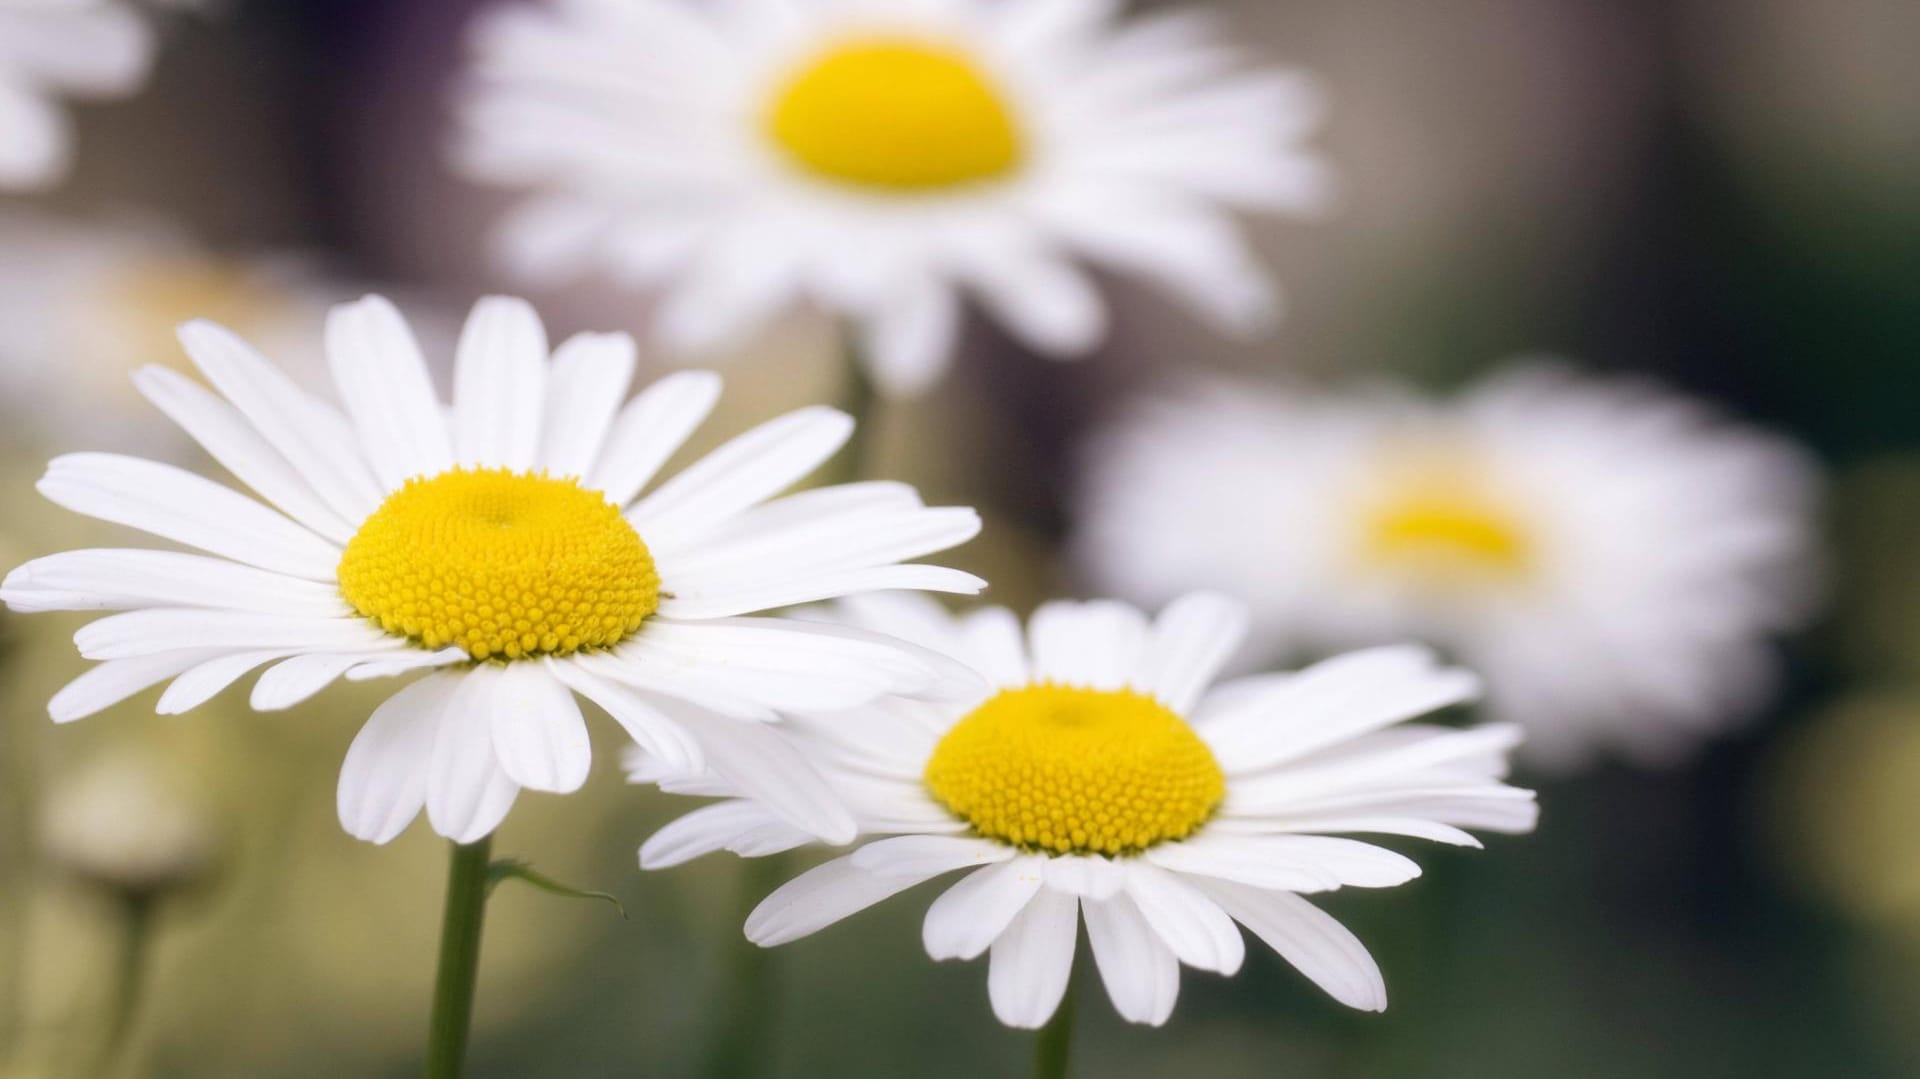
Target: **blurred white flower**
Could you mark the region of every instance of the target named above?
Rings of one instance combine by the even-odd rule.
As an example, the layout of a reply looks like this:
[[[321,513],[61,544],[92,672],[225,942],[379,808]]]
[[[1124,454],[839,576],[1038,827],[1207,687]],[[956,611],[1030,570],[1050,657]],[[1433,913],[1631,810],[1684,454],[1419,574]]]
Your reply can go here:
[[[140,422],[152,414],[131,385],[131,373],[149,364],[177,362],[176,328],[198,317],[220,322],[254,342],[308,389],[327,386],[326,355],[314,330],[332,305],[365,293],[365,286],[324,274],[312,259],[287,252],[236,258],[212,253],[175,228],[151,219],[72,220],[18,209],[0,213],[0,405],[11,435],[72,444],[103,442],[163,454],[170,446],[165,433]],[[451,343],[458,320],[443,313],[416,319],[430,347]]]
[[[1276,314],[1277,294],[1228,211],[1307,213],[1327,203],[1330,183],[1324,163],[1300,145],[1322,114],[1320,91],[1300,74],[1253,70],[1207,15],[1189,10],[1121,20],[1110,3],[1081,0],[758,0],[701,6],[666,0],[561,0],[504,8],[481,21],[459,160],[474,178],[537,191],[506,222],[499,243],[508,266],[535,279],[557,279],[597,266],[628,285],[663,289],[656,333],[674,351],[708,349],[754,329],[788,305],[805,300],[854,320],[877,382],[895,394],[923,390],[945,370],[956,337],[962,293],[974,296],[1031,347],[1055,357],[1086,353],[1105,335],[1106,306],[1078,259],[1156,281],[1227,332],[1253,332]]]
[[[218,845],[213,828],[201,809],[146,758],[120,753],[94,762],[60,781],[42,809],[42,850],[54,865],[82,879],[130,895],[151,895],[198,883],[213,867]]]
[[[793,620],[740,615],[876,589],[980,590],[980,579],[948,568],[900,563],[967,541],[980,527],[973,510],[928,508],[905,484],[850,484],[777,497],[828,459],[852,433],[853,421],[830,408],[804,408],[741,435],[641,496],[716,403],[721,382],[709,372],[684,372],[652,384],[622,408],[637,362],[629,336],[580,334],[551,351],[539,316],[523,301],[495,298],[478,303],[457,346],[451,405],[439,399],[414,336],[393,305],[374,296],[333,310],[325,345],[344,409],[301,389],[232,332],[206,321],[186,325],[180,339],[215,393],[171,369],[145,368],[135,377],[143,393],[265,502],[182,469],[134,457],[86,452],[54,459],[38,490],[59,506],[202,551],[78,550],[38,559],[6,575],[0,598],[16,611],[122,611],[81,628],[75,644],[98,664],[52,698],[54,720],[75,721],[165,681],[161,713],[189,711],[263,666],[251,699],[258,710],[285,709],[335,682],[426,673],[378,707],[346,754],[337,795],[340,821],[353,836],[386,843],[424,810],[438,833],[465,844],[492,833],[524,788],[567,794],[587,781],[591,748],[576,693],[606,709],[636,741],[688,768],[712,767],[823,836],[852,837],[851,816],[764,725],[782,708],[854,707],[884,693],[950,692],[968,676],[948,661],[876,635]]]
[[[795,718],[796,740],[854,808],[863,835],[886,835],[795,879],[766,899],[747,920],[747,936],[766,947],[796,940],[932,878],[967,871],[928,909],[922,939],[933,959],[990,957],[989,990],[995,1014],[1008,1025],[1038,1028],[1052,1015],[1066,987],[1083,917],[1096,965],[1118,1012],[1131,1022],[1161,1025],[1173,1012],[1181,965],[1232,975],[1243,962],[1242,925],[1343,1004],[1377,1012],[1387,1006],[1383,978],[1361,942],[1300,894],[1403,884],[1421,872],[1407,857],[1341,833],[1405,836],[1478,847],[1465,829],[1529,832],[1538,816],[1533,794],[1502,783],[1517,727],[1460,730],[1405,722],[1476,696],[1479,680],[1412,646],[1353,653],[1298,672],[1212,684],[1245,635],[1246,610],[1234,602],[1201,593],[1179,599],[1154,620],[1119,602],[1047,603],[1026,627],[999,607],[955,619],[921,596],[867,596],[841,604],[848,622],[916,642],[975,668],[988,684],[969,698],[937,703],[893,698],[840,714]],[[761,857],[810,840],[755,800],[732,799],[697,810],[662,830],[641,849],[642,866],[660,868],[720,849]],[[687,794],[739,794],[726,782],[703,776],[668,783]],[[658,765],[641,759],[641,778],[658,778]]]
[[[1337,394],[1275,391],[1224,382],[1142,407],[1090,445],[1079,509],[1078,561],[1098,585],[1149,603],[1194,587],[1229,588],[1252,599],[1263,653],[1418,639],[1438,645],[1487,678],[1490,714],[1529,727],[1526,753],[1542,763],[1569,767],[1604,747],[1649,763],[1674,759],[1765,703],[1777,679],[1771,634],[1801,624],[1817,591],[1817,468],[1794,444],[1723,420],[1703,406],[1639,381],[1590,379],[1544,364],[1519,366],[1447,402],[1418,401],[1409,393]]]
[[[0,189],[37,189],[53,184],[65,174],[71,159],[71,129],[57,99],[66,96],[93,98],[120,96],[133,92],[146,77],[154,49],[153,30],[133,5],[109,0],[0,0]]]

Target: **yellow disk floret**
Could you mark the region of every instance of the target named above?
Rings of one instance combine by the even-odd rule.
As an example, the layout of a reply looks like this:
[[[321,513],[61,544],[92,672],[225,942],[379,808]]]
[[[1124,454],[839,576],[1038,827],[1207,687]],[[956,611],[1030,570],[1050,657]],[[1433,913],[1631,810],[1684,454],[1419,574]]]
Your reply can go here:
[[[1001,692],[956,724],[936,747],[923,776],[928,789],[948,809],[969,822],[979,834],[1030,850],[1115,856],[1138,852],[1157,843],[1185,838],[1206,821],[1225,796],[1225,777],[1208,747],[1179,716],[1148,696],[1130,691],[1103,691],[1044,684]]]
[[[647,547],[616,506],[574,481],[494,469],[458,469],[427,479],[410,480],[365,521],[346,548],[337,573],[342,593],[353,607],[388,631],[433,649],[456,645],[478,660],[509,659],[610,647],[634,632],[659,604],[659,576]]]
[[[785,154],[809,172],[838,182],[908,193],[930,191],[993,180],[1018,169],[1025,155],[1021,133],[998,89],[970,58],[957,51],[908,39],[872,38],[845,43],[806,63],[777,93],[767,118],[768,134]]]

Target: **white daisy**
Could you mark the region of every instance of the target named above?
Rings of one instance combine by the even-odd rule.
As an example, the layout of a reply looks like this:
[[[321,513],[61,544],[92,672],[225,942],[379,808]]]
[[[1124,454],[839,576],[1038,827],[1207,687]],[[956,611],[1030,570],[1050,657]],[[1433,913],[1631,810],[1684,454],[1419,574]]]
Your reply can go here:
[[[898,563],[962,543],[979,529],[973,510],[925,508],[910,486],[860,483],[774,497],[810,473],[849,437],[853,421],[832,409],[806,408],[750,430],[641,496],[715,403],[721,384],[710,372],[677,373],[621,405],[636,364],[628,336],[580,334],[550,353],[540,318],[521,300],[486,299],[475,308],[458,344],[451,406],[439,401],[408,325],[382,298],[337,307],[326,323],[328,351],[344,410],[297,388],[238,337],[211,322],[183,326],[180,339],[217,394],[170,370],[149,367],[137,376],[141,391],[268,504],[166,464],[100,453],[56,458],[38,489],[56,504],[204,551],[85,550],[44,557],[8,574],[0,595],[15,610],[121,610],[76,634],[81,655],[102,662],[55,696],[49,710],[59,723],[84,717],[170,678],[158,710],[177,713],[202,703],[255,668],[267,667],[251,694],[256,709],[284,709],[335,681],[431,671],[378,707],[347,753],[339,788],[339,816],[350,834],[379,843],[395,838],[424,807],[435,831],[464,844],[491,833],[522,789],[572,792],[588,777],[589,741],[575,693],[602,707],[647,750],[684,768],[706,767],[754,791],[798,827],[850,837],[854,823],[829,790],[765,725],[778,709],[853,707],[882,694],[965,691],[969,676],[940,657],[870,633],[748,613],[873,589],[979,590],[979,579],[946,568]],[[702,705],[668,718],[669,701]]]
[[[857,710],[796,722],[797,738],[855,809],[863,834],[889,834],[790,881],[752,912],[746,935],[765,947],[799,939],[934,876],[969,871],[927,910],[923,942],[934,959],[990,957],[989,990],[995,1014],[1010,1026],[1040,1027],[1054,1011],[1067,983],[1082,916],[1097,966],[1118,1012],[1132,1022],[1162,1024],[1174,1008],[1180,964],[1231,975],[1245,955],[1237,921],[1345,1005],[1375,1011],[1385,1008],[1384,980],[1363,945],[1301,893],[1403,884],[1420,872],[1405,856],[1337,833],[1393,834],[1477,847],[1465,827],[1524,833],[1537,819],[1533,794],[1501,783],[1517,728],[1451,729],[1403,722],[1474,698],[1478,680],[1413,646],[1354,653],[1299,672],[1211,685],[1244,634],[1244,608],[1202,593],[1174,602],[1154,622],[1119,602],[1051,603],[1035,612],[1024,637],[1012,613],[992,608],[957,620],[917,597],[868,597],[842,605],[855,623],[902,636],[968,663],[992,685],[968,699],[936,703],[889,698]],[[643,866],[661,868],[720,848],[755,857],[807,841],[759,802],[739,798],[702,808],[663,829],[641,849]],[[682,789],[723,793],[728,785],[708,777]]]
[[[1528,364],[1499,375],[1450,402],[1423,402],[1410,395],[1283,392],[1225,383],[1143,407],[1092,445],[1080,508],[1079,555],[1094,582],[1144,603],[1198,587],[1229,588],[1253,598],[1263,655],[1415,638],[1441,646],[1487,679],[1492,717],[1528,725],[1527,754],[1545,765],[1569,766],[1608,748],[1642,760],[1669,760],[1764,702],[1776,674],[1770,636],[1803,620],[1812,596],[1816,468],[1785,440],[1733,424],[1698,404],[1639,381],[1583,378],[1557,366]]]
[[[71,158],[71,126],[55,100],[60,97],[114,97],[132,92],[146,77],[154,47],[152,30],[132,5],[111,0],[0,0],[0,190],[41,188],[63,176]]]
[[[926,388],[948,364],[963,293],[974,296],[1026,343],[1049,356],[1081,355],[1102,340],[1107,314],[1081,260],[1155,281],[1227,331],[1261,328],[1276,311],[1276,294],[1228,211],[1309,213],[1328,201],[1325,165],[1300,145],[1322,114],[1319,91],[1299,74],[1253,70],[1207,15],[1188,10],[1123,20],[1107,0],[752,0],[704,5],[675,0],[557,0],[502,9],[480,23],[460,161],[476,179],[538,190],[504,225],[500,249],[511,268],[547,280],[597,266],[630,285],[664,289],[656,331],[676,351],[705,349],[749,331],[797,300],[852,318],[881,387],[902,394]]]

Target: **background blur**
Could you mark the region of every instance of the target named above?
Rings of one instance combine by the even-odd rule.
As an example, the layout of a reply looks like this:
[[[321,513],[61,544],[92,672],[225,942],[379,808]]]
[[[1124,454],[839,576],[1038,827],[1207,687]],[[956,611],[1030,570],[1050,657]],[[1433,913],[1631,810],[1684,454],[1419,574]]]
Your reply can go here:
[[[1920,1069],[1920,602],[1920,7],[1909,0],[1219,0],[1266,58],[1318,72],[1335,105],[1322,145],[1344,176],[1344,209],[1327,223],[1271,228],[1261,245],[1291,291],[1293,315],[1257,346],[1226,345],[1150,295],[1127,293],[1108,353],[1076,366],[1039,364],[977,325],[955,376],[928,401],[889,410],[876,471],[920,484],[930,502],[978,505],[990,528],[956,558],[1016,608],[1075,585],[1055,555],[1075,438],[1132,391],[1186,366],[1343,373],[1390,369],[1443,388],[1518,352],[1557,351],[1597,369],[1648,371],[1809,442],[1832,467],[1833,606],[1820,627],[1794,644],[1791,690],[1773,712],[1677,771],[1608,768],[1541,786],[1542,829],[1479,853],[1421,849],[1428,876],[1392,894],[1341,892],[1326,904],[1373,947],[1394,1001],[1385,1016],[1350,1015],[1261,948],[1232,982],[1187,971],[1175,1019],[1162,1031],[1125,1027],[1096,992],[1083,995],[1076,1067],[1085,1076],[1898,1076]],[[335,823],[333,791],[342,752],[378,694],[336,689],[289,715],[251,716],[236,692],[187,717],[153,718],[152,694],[68,729],[46,722],[45,699],[82,669],[58,616],[0,622],[0,1076],[77,1076],[106,1029],[119,929],[114,907],[74,858],[48,856],[48,805],[123,757],[159,762],[156,797],[204,818],[209,878],[158,912],[155,982],[136,1023],[143,1075],[157,1077],[408,1076],[419,1066],[444,870],[443,844],[419,827],[387,849],[352,841]],[[152,87],[131,101],[82,105],[79,167],[56,195],[0,201],[0,358],[9,371],[0,421],[0,563],[125,538],[44,505],[30,487],[49,452],[138,444],[164,428],[103,387],[90,417],[52,421],[31,384],[116,386],[137,362],[179,362],[164,332],[176,307],[238,303],[224,277],[137,291],[144,310],[106,356],[28,322],[66,317],[78,335],[117,317],[97,305],[18,302],[52,277],[55,241],[6,238],[82,223],[224,254],[318,291],[397,288],[414,310],[459,313],[481,291],[522,291],[486,273],[480,236],[509,196],[464,186],[441,165],[466,0],[271,0],[170,20]],[[581,796],[523,798],[496,846],[574,884],[616,892],[632,915],[503,886],[489,910],[473,1074],[502,1077],[695,1074],[720,1023],[752,1001],[721,1001],[726,970],[747,958],[738,918],[754,871],[724,857],[642,877],[633,849],[684,802],[622,785],[611,723],[600,725],[595,777]],[[990,1018],[981,964],[929,964],[917,943],[922,902],[895,902],[773,955],[766,976],[777,1018],[771,1075],[1018,1075],[1032,1041]],[[730,392],[701,445],[799,403],[833,399],[839,379],[829,327],[797,319],[729,363]],[[581,289],[535,299],[559,333],[643,327],[640,301]]]

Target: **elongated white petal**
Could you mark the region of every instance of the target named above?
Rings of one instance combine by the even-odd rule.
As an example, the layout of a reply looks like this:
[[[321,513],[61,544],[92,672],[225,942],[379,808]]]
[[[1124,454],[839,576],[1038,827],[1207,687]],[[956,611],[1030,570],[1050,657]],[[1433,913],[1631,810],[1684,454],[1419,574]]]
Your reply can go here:
[[[17,610],[120,610],[159,606],[198,607],[318,618],[343,617],[352,614],[336,587],[254,568],[227,560],[177,552],[134,549],[95,549],[65,552],[34,560],[10,572],[0,586],[0,599]]]
[[[855,868],[883,876],[903,875],[923,878],[930,873],[942,873],[956,869],[989,865],[1015,858],[1016,850],[1006,845],[975,837],[930,835],[909,835],[875,841],[864,846],[852,855]]]
[[[973,959],[984,953],[1042,888],[1044,872],[1041,859],[1025,855],[972,872],[941,894],[929,907],[923,925],[923,943],[931,959]]]
[[[266,664],[287,657],[289,653],[283,650],[254,650],[227,654],[200,664],[182,673],[163,694],[156,707],[157,714],[166,715],[183,714],[205,703],[248,673]]]
[[[112,615],[90,623],[74,635],[81,655],[93,659],[128,658],[187,648],[242,649],[283,649],[291,651],[360,651],[378,647],[390,639],[360,619],[319,619],[236,612],[157,608]]]
[[[1266,891],[1245,885],[1204,878],[1195,883],[1234,918],[1339,1002],[1364,1011],[1384,1011],[1387,1003],[1384,980],[1375,962],[1360,941],[1346,928],[1302,898],[1284,891]]]
[[[993,943],[990,950],[989,995],[995,1015],[1008,1026],[1037,1030],[1052,1016],[1064,994],[1071,970],[1078,929],[1079,900],[1071,895],[1043,888]]]
[[[1032,652],[1032,674],[1036,680],[1101,690],[1115,690],[1128,686],[1140,671],[1148,637],[1148,625],[1144,616],[1132,606],[1112,601],[1073,602],[1057,601],[1042,605],[1031,617],[1028,634]]]
[[[1104,900],[1118,893],[1125,885],[1125,871],[1122,865],[1110,859],[1095,855],[1067,855],[1047,858],[1044,864],[1046,884],[1049,888],[1083,898]]]
[[[1129,895],[1121,894],[1105,900],[1085,899],[1082,904],[1090,947],[1103,981],[1119,1015],[1131,1022],[1159,1026],[1170,1017],[1178,995],[1179,971],[1175,955],[1149,926]]]
[[[696,715],[692,709],[683,709],[679,717],[700,744],[708,768],[747,796],[760,802],[787,822],[832,844],[850,843],[858,833],[857,823],[843,800],[797,746],[770,726],[707,715]]]
[[[706,769],[704,754],[697,740],[683,726],[637,694],[595,674],[577,659],[548,658],[547,666],[552,675],[574,691],[604,709],[653,760],[674,775],[698,774]]]
[[[127,526],[259,568],[309,580],[332,582],[340,555],[339,549],[291,520],[230,489],[168,465],[117,455],[88,453],[55,458],[37,487],[46,498],[76,513]]]
[[[567,339],[555,352],[548,378],[538,466],[552,476],[586,478],[596,463],[631,381],[638,360],[634,340],[626,334],[580,334]]]
[[[1206,834],[1152,848],[1143,856],[1152,864],[1171,871],[1233,881],[1260,888],[1307,892],[1327,890],[1343,886],[1388,887],[1405,883],[1421,874],[1417,864],[1394,852],[1357,841],[1321,836],[1242,836]]]
[[[815,841],[811,834],[787,825],[763,807],[746,800],[728,800],[696,809],[663,827],[641,846],[639,856],[641,868],[651,870],[670,868],[721,850],[737,850],[741,844],[770,829],[781,829],[794,847]]]
[[[55,693],[48,705],[49,716],[56,723],[69,723],[95,714],[219,655],[219,650],[187,649],[99,663]]]
[[[136,388],[240,481],[297,522],[334,543],[344,545],[351,539],[357,523],[342,516],[313,490],[308,483],[233,405],[175,370],[148,365],[132,375]]]
[[[591,765],[591,748],[586,725],[570,690],[553,676],[545,665],[522,662],[507,664],[493,680],[483,705],[487,712],[496,755],[504,772],[522,788],[558,793],[571,793],[585,784]]]
[[[1237,972],[1244,960],[1245,946],[1241,932],[1216,902],[1180,877],[1147,863],[1137,862],[1129,867],[1127,890],[1146,921],[1181,962],[1194,967],[1227,975]]]
[[[350,745],[342,766],[336,798],[340,822],[350,836],[382,845],[397,837],[420,813],[425,804],[438,733],[459,683],[459,675],[431,675],[399,691],[377,708]]]
[[[624,506],[631,502],[709,415],[722,390],[721,378],[709,371],[688,371],[674,374],[655,382],[626,405],[608,433],[598,459],[587,474],[585,486],[602,492],[612,504]]]
[[[1010,688],[1027,684],[1032,678],[1025,652],[1024,638],[1018,618],[1009,609],[996,607],[976,611],[964,617],[960,623],[965,657],[996,687]]]
[[[464,326],[456,351],[452,430],[455,459],[464,466],[527,471],[535,466],[540,446],[548,349],[545,331],[537,313],[523,300],[488,296],[477,303]]]
[[[665,617],[692,620],[728,618],[843,597],[892,590],[906,590],[967,595],[977,594],[986,588],[988,582],[972,574],[939,566],[913,565],[889,565],[835,573],[797,576],[786,582],[755,589],[713,591],[698,595],[675,588],[671,597],[661,602],[659,613]]]
[[[646,540],[668,550],[690,541],[730,517],[781,492],[808,475],[843,445],[853,431],[853,419],[835,410],[816,406],[796,411],[766,423],[731,440],[673,478],[632,507],[628,515]]]
[[[436,475],[449,469],[454,461],[451,442],[421,349],[401,313],[383,297],[369,296],[359,301],[337,306],[328,315],[325,332],[327,357],[337,388],[376,475],[385,489],[394,490],[410,478]]]
[[[349,669],[368,660],[373,653],[360,652],[297,654],[266,669],[256,683],[249,702],[254,709],[261,711],[275,711],[290,708],[310,698],[344,675]]]
[[[878,876],[853,868],[850,856],[836,859],[806,872],[772,893],[751,912],[745,924],[745,934],[750,941],[764,947],[772,947],[806,937],[855,913],[914,886],[932,877]]]
[[[1201,593],[1175,600],[1154,621],[1144,659],[1145,665],[1135,680],[1135,688],[1152,695],[1176,713],[1186,715],[1200,700],[1202,695],[1245,638],[1249,619],[1245,605],[1218,595]]]
[[[361,521],[377,507],[383,495],[349,425],[335,410],[303,392],[287,377],[230,330],[208,321],[195,321],[180,328],[180,340],[200,370],[333,510],[348,521]]]
[[[431,754],[426,795],[427,812],[435,832],[457,843],[471,843],[491,833],[501,823],[520,790],[500,765],[494,749],[487,703],[499,671],[483,664],[460,675],[435,736]]]

